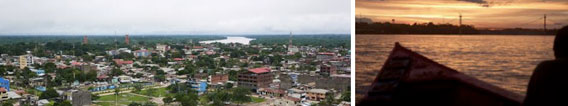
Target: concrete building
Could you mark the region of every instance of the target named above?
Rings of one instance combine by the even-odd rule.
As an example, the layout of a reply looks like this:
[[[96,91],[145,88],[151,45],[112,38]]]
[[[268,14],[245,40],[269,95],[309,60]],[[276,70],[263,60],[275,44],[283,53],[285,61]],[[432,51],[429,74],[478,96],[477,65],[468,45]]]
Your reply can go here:
[[[19,61],[20,69],[24,69],[25,67],[30,66],[34,64],[33,57],[32,55],[28,54],[24,55],[19,56]]]
[[[156,50],[162,52],[164,52],[170,49],[171,48],[167,45],[157,44],[156,46]]]
[[[9,99],[8,96],[7,92],[9,91],[5,88],[4,87],[0,87],[0,101],[6,100]]]
[[[257,94],[266,96],[275,97],[283,97],[285,95],[285,91],[280,89],[268,88],[260,88],[257,90]]]
[[[91,96],[90,92],[86,91],[74,91],[76,92],[72,92],[72,97],[71,99],[73,106],[90,106],[92,102],[91,101]]]
[[[320,73],[323,75],[333,75],[337,74],[337,67],[331,65],[325,64],[324,64],[320,66]]]
[[[226,82],[229,80],[229,75],[227,74],[214,74],[216,75],[211,75],[209,79],[210,79],[210,83],[213,84],[225,83]]]
[[[150,56],[151,53],[147,50],[143,49],[141,50],[137,50],[134,52],[134,56],[137,57],[146,57]]]
[[[334,56],[335,58],[335,53],[327,52],[321,52],[317,54],[316,59],[322,61],[327,61],[333,59]]]
[[[29,70],[35,73],[36,73],[37,76],[41,76],[40,77],[45,75],[45,70],[41,69],[31,69]]]
[[[10,91],[10,81],[6,79],[5,79],[2,77],[0,77],[0,87],[2,87],[6,89],[8,91]]]
[[[306,92],[306,97],[310,100],[319,101],[324,100],[329,92],[329,90],[323,89],[311,89]]]
[[[288,54],[292,55],[298,52],[299,52],[299,48],[296,47],[296,46],[292,46],[288,48]]]
[[[249,69],[248,72],[245,72],[238,74],[238,86],[250,88],[256,91],[258,88],[262,88],[269,87],[272,82],[273,78],[273,76],[270,70],[272,69],[268,68],[255,68],[253,69]]]
[[[207,90],[207,81],[205,80],[200,80],[200,81],[193,79],[189,79],[187,82],[187,83],[191,88],[196,90],[197,91],[199,95],[205,93]]]

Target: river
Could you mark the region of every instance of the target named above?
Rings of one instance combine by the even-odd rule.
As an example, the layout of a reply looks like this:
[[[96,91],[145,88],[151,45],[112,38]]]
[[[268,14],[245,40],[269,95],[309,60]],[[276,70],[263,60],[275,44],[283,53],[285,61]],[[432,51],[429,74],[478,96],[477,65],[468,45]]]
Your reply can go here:
[[[360,99],[364,92],[372,82],[388,56],[393,47],[395,42],[400,42],[402,46],[406,47],[440,63],[446,65],[463,73],[522,95],[525,95],[529,79],[534,69],[541,61],[554,59],[554,54],[552,50],[553,44],[554,36],[524,36],[502,35],[465,35],[461,36],[457,35],[356,35],[356,98]]]
[[[204,41],[200,41],[200,43],[207,43],[205,44],[210,43],[216,42],[223,43],[240,43],[246,45],[247,45],[251,42],[249,41],[256,40],[254,39],[243,37],[227,37],[226,39],[220,40],[214,40]]]

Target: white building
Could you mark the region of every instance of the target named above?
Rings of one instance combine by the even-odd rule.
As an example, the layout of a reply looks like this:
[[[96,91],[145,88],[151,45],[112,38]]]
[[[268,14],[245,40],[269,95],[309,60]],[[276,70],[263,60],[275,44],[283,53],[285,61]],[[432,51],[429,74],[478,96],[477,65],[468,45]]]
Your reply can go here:
[[[164,52],[170,49],[171,48],[167,45],[157,44],[156,46],[156,50],[162,52]]]

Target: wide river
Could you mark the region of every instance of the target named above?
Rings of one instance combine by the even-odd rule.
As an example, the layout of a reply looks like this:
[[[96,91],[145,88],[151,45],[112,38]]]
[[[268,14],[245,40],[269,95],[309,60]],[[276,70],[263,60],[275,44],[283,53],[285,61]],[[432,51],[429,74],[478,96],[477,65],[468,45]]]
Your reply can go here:
[[[446,65],[463,73],[522,95],[525,95],[529,79],[534,69],[541,61],[554,59],[554,55],[552,49],[554,36],[519,36],[497,35],[466,35],[462,36],[456,35],[356,35],[356,98],[359,100],[367,88],[372,82],[378,73],[393,47],[395,42],[400,42],[402,46],[406,47],[440,63]]]
[[[254,39],[243,37],[227,37],[226,39],[220,40],[214,40],[204,41],[200,41],[200,43],[207,43],[205,44],[210,43],[218,42],[221,43],[240,43],[246,45],[247,45],[251,42],[249,41],[256,40]]]

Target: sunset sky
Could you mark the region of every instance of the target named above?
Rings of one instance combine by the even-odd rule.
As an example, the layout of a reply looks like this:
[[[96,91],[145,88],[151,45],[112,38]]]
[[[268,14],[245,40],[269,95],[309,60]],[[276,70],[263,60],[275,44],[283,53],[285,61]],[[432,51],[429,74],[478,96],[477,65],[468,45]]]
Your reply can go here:
[[[459,20],[459,14],[461,13],[463,17],[463,24],[468,24],[480,28],[514,28],[518,27],[525,28],[543,28],[543,21],[544,14],[547,14],[547,28],[558,28],[564,25],[568,25],[568,0],[356,0],[356,17],[361,17],[369,18],[376,22],[379,21],[381,22],[390,21],[394,18],[396,23],[406,23],[410,24],[415,22],[420,23],[432,22],[437,24],[440,23],[445,23],[458,24]]]

